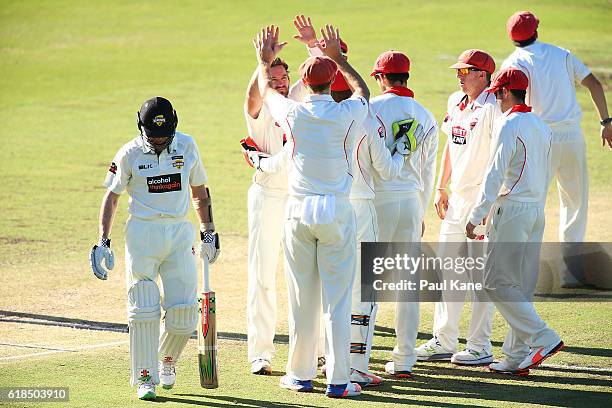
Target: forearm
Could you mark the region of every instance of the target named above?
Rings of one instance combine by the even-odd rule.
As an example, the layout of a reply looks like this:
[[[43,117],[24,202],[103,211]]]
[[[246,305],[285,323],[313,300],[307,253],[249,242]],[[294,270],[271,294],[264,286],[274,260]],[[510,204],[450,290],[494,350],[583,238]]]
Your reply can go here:
[[[439,177],[436,186],[437,190],[445,189],[452,174],[452,167],[450,159],[449,147],[447,143],[441,160],[441,165]]]
[[[263,103],[263,99],[259,90],[259,83],[258,79],[259,75],[259,68],[260,67],[256,68],[251,77],[247,88],[247,92],[245,102],[245,108],[249,115],[255,119],[259,116]]]
[[[101,238],[108,238],[111,232],[112,226],[116,212],[118,204],[119,195],[109,190],[103,198],[102,203],[100,208],[99,219],[99,233]]]
[[[368,88],[365,82],[361,76],[357,72],[348,62],[346,59],[341,57],[335,60],[335,61],[352,91],[354,96],[361,96],[365,98],[365,99],[369,99],[370,93]]]
[[[591,95],[592,100],[598,112],[600,120],[603,120],[609,117],[609,114],[605,94],[602,86],[600,82],[593,74],[590,74],[581,82],[583,86],[587,87]]]
[[[213,231],[215,229],[213,220],[212,209],[212,204],[208,189],[205,184],[198,186],[191,186],[192,194],[192,202],[198,219],[200,224],[200,230],[209,230]]]
[[[270,88],[269,84],[270,72],[270,64],[266,62],[260,61],[258,67],[258,74],[257,81],[258,89],[263,101],[263,99]]]

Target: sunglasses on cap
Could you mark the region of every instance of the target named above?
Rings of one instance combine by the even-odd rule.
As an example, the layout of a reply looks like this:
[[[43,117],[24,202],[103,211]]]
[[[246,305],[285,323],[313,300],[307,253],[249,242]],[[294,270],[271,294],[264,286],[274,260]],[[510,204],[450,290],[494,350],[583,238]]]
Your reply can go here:
[[[482,70],[475,68],[459,68],[457,69],[458,73],[459,73],[463,75],[467,75],[470,71],[474,71],[478,72],[482,71]]]

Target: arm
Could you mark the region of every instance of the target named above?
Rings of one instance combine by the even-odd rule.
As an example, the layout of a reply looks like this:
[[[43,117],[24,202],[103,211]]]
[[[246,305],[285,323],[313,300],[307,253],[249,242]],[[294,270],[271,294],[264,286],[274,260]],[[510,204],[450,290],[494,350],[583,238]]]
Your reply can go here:
[[[436,169],[436,165],[438,142],[438,130],[435,124],[429,131],[422,146],[424,154],[426,155],[421,172],[421,177],[423,181],[423,190],[420,195],[421,197],[421,202],[423,210],[426,209],[432,194]]]
[[[258,83],[259,67],[255,69],[252,75],[247,88],[247,92],[245,100],[245,110],[253,119],[257,119],[261,110],[263,103],[263,99],[260,93]]]
[[[200,224],[200,240],[199,253],[202,258],[206,256],[210,264],[214,263],[220,254],[220,242],[218,233],[215,232],[215,227],[212,212],[212,203],[207,185],[203,184],[201,185],[191,185],[191,192],[192,202]]]
[[[99,216],[99,233],[101,238],[108,239],[110,235],[111,230],[114,219],[118,205],[119,195],[109,190],[108,189],[105,195],[104,195],[100,209]]]
[[[434,201],[435,210],[439,218],[443,220],[448,209],[448,194],[446,190],[446,186],[452,174],[452,168],[449,149],[449,142],[447,141],[442,157],[441,162],[440,172],[436,187],[436,191]]]
[[[318,46],[325,55],[335,61],[352,91],[353,91],[353,96],[361,96],[367,100],[369,99],[370,95],[369,89],[363,79],[341,54],[339,39],[339,31],[330,25],[326,25],[326,30],[321,29],[321,32],[325,41],[325,45],[324,49],[321,45]]]
[[[382,179],[386,181],[395,177],[400,173],[406,159],[400,153],[396,152],[392,155],[386,145],[385,138],[380,136],[378,132],[378,126],[384,126],[376,120],[370,117],[369,116],[364,125],[366,133],[367,142],[369,146],[370,156],[372,165]]]
[[[589,90],[592,100],[598,112],[601,121],[602,120],[607,119],[609,116],[605,94],[602,86],[599,80],[591,73],[581,81],[581,84]],[[608,145],[612,150],[612,123],[608,123],[605,125],[601,126],[601,130],[602,146]]]
[[[293,152],[294,146],[292,140],[288,141],[280,152],[270,157],[266,158],[261,158],[259,162],[259,170],[266,173],[276,173],[285,170]]]

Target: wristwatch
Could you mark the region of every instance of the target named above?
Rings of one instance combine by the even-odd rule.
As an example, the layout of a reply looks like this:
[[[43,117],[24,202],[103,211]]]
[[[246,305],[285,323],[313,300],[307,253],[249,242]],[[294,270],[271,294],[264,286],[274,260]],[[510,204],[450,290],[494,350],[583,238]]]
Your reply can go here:
[[[612,117],[608,117],[608,118],[601,120],[600,123],[603,127],[604,126],[607,124],[612,123]]]

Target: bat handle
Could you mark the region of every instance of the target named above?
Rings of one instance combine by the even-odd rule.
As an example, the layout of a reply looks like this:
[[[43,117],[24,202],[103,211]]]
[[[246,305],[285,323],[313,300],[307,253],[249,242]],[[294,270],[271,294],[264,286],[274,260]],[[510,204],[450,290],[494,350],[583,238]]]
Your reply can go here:
[[[209,292],[210,290],[209,269],[209,263],[208,259],[205,255],[203,258],[202,256],[202,283],[203,287],[202,291],[205,292]]]

